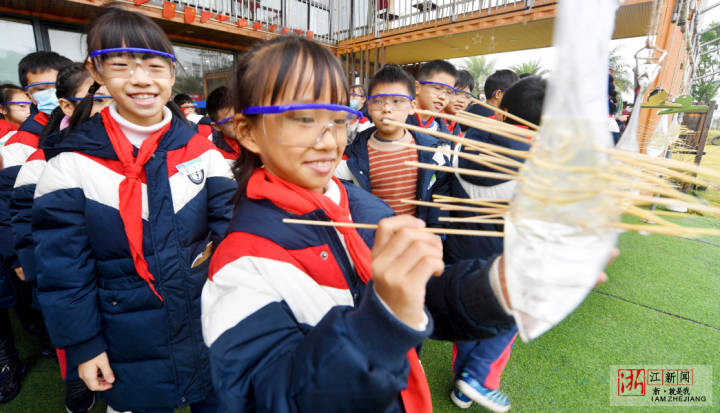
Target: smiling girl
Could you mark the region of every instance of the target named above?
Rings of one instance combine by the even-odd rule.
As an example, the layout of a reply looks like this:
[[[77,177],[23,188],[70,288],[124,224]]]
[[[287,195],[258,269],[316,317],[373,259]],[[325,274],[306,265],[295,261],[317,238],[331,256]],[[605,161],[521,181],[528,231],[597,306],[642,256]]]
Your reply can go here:
[[[87,38],[89,56],[86,64],[95,82],[69,121],[72,132],[54,147],[36,189],[33,210],[33,238],[36,243],[38,295],[53,343],[66,350],[69,369],[73,367],[91,390],[101,391],[112,409],[139,412],[167,412],[189,404],[193,412],[222,412],[210,382],[207,353],[201,337],[200,314],[200,294],[207,272],[212,242],[218,243],[224,235],[232,209],[231,199],[235,189],[228,166],[214,145],[190,127],[175,105],[167,105],[175,79],[175,59],[172,46],[162,30],[148,17],[112,6],[101,11],[91,22]],[[110,106],[86,121],[93,104],[93,94],[104,85],[115,101]]]
[[[489,271],[494,261],[469,261],[444,269],[441,238],[422,230],[424,222],[410,216],[392,217],[391,207],[363,190],[332,177],[348,139],[348,125],[361,114],[348,106],[348,88],[339,62],[325,47],[300,37],[288,36],[269,41],[244,54],[237,67],[234,88],[235,128],[243,149],[234,170],[240,186],[235,214],[227,236],[212,258],[210,276],[202,295],[203,334],[209,349],[214,387],[229,411],[307,412],[330,411],[361,412],[431,412],[430,392],[415,349],[434,331],[434,338],[466,340],[492,336],[513,324],[498,298],[502,295],[500,283],[491,281],[500,279],[497,270]],[[343,222],[378,223],[378,230],[284,224],[284,217]]]

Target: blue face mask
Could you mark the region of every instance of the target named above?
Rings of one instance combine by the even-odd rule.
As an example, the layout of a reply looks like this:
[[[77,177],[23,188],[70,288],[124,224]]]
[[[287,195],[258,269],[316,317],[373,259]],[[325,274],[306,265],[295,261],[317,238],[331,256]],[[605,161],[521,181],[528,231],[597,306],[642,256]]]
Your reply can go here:
[[[360,108],[360,103],[358,101],[352,100],[351,100],[349,105],[352,109],[357,110],[361,109]]]
[[[44,90],[31,94],[37,105],[39,111],[43,112],[49,115],[59,104],[55,88],[52,88]]]

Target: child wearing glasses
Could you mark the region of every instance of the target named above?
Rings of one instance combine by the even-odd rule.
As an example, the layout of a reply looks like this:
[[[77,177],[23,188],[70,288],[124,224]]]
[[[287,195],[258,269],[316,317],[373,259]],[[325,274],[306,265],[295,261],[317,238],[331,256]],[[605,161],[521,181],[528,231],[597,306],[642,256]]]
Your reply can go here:
[[[416,76],[416,83],[417,97],[416,95],[417,108],[437,112],[443,112],[453,98],[455,92],[454,85],[456,81],[457,71],[455,67],[449,62],[442,60],[433,60],[423,65],[419,70]],[[435,119],[434,116],[424,114],[414,113],[407,118],[407,123],[422,127],[430,130],[450,133],[445,124],[439,119]]]
[[[475,96],[472,93],[475,87],[475,80],[470,72],[466,70],[459,70],[454,87],[455,91],[452,99],[445,109],[445,113],[453,115],[466,110],[472,101],[471,99]],[[456,136],[462,136],[463,126],[455,121],[450,121],[443,118],[442,120],[449,131]]]
[[[387,120],[403,123],[406,119],[414,117],[416,83],[410,74],[397,65],[386,65],[373,76],[369,84],[368,111],[375,126],[359,134],[347,147],[343,161],[336,170],[336,176],[341,179],[352,182],[388,203],[398,215],[405,214],[416,216],[426,222],[430,226],[438,226],[438,218],[448,213],[439,209],[402,202],[405,200],[432,201],[432,194],[449,194],[447,173],[423,169],[404,164],[407,162],[419,162],[448,166],[450,161],[443,154],[420,150],[411,146],[439,147],[445,145],[440,140],[422,133],[408,130],[402,126],[385,122]]]
[[[211,119],[212,135],[212,141],[217,147],[231,166],[238,156],[240,151],[240,147],[237,140],[233,122],[234,114],[233,104],[229,99],[228,88],[223,86],[216,89],[209,94],[206,103],[207,116]]]
[[[2,147],[12,135],[16,132],[19,127],[30,115],[30,108],[32,104],[26,92],[21,88],[12,84],[4,84],[0,86],[0,147]]]
[[[298,36],[281,36],[254,47],[240,58],[233,85],[237,135],[243,148],[235,169],[239,187],[235,213],[227,236],[212,257],[210,275],[202,294],[203,335],[210,350],[210,362],[215,388],[229,412],[391,412],[428,413],[433,410],[428,385],[415,348],[434,331],[435,338],[469,340],[496,335],[513,323],[502,307],[502,281],[494,261],[471,260],[445,269],[440,238],[423,230],[424,221],[408,215],[394,216],[387,204],[362,189],[332,176],[346,148],[348,124],[362,114],[349,107],[348,87],[338,59],[322,45]],[[414,80],[397,66],[390,66],[374,77],[368,101],[380,98],[379,111],[391,112],[398,106],[405,115],[411,110]],[[284,218],[380,224],[377,231],[346,226],[311,226],[283,223]],[[402,127],[385,137],[406,136]]]
[[[146,16],[121,8],[105,7],[91,20],[87,38],[88,59],[85,64],[95,81],[69,121],[72,130],[53,150],[36,188],[32,222],[37,264],[38,296],[53,343],[66,351],[68,369],[74,369],[91,390],[100,392],[113,410],[140,412],[169,412],[189,404],[192,412],[224,412],[212,390],[207,350],[202,341],[200,315],[200,294],[207,275],[211,250],[224,236],[232,211],[232,199],[236,186],[222,154],[186,120],[178,107],[169,101],[175,79],[175,60],[172,45],[160,27]],[[114,102],[89,120],[95,92],[105,85]]]

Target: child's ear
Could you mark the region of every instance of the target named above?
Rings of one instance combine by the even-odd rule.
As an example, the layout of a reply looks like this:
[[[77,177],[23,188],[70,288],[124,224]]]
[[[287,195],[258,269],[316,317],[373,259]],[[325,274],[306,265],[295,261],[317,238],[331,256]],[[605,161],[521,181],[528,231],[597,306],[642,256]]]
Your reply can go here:
[[[101,75],[97,72],[95,67],[92,61],[88,58],[85,62],[85,67],[88,71],[93,80],[102,86],[105,85],[105,84]]]
[[[255,139],[255,138],[251,132],[251,126],[248,118],[243,114],[235,114],[233,121],[233,126],[235,130],[237,141],[245,148],[251,152],[259,154],[260,150]]]
[[[62,98],[61,97],[58,101],[61,109],[66,116],[71,117],[74,111],[74,107],[73,103],[72,103],[66,99]]]
[[[409,113],[408,111],[408,115],[414,115],[417,107],[417,102],[414,98],[411,102],[411,107]]]
[[[418,83],[420,82],[416,80],[415,83],[416,91],[416,95],[422,87],[422,84]]]

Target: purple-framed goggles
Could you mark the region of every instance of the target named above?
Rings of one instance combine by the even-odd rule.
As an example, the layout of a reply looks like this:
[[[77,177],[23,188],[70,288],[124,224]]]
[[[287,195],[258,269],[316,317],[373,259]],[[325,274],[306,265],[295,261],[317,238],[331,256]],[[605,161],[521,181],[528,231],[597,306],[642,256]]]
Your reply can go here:
[[[33,87],[45,85],[54,85],[57,83],[55,82],[38,82],[36,83],[29,84],[23,88],[26,90],[26,91]]]
[[[355,138],[353,128],[347,128],[352,122],[362,117],[362,113],[347,106],[334,104],[309,103],[311,104],[298,104],[248,107],[242,112],[246,115],[268,115],[262,117],[263,129],[266,135],[282,145],[302,147],[316,147],[329,132],[337,141]]]
[[[93,96],[92,99],[94,101],[101,101],[107,99],[113,99],[113,97],[108,95],[100,95],[98,96]],[[63,99],[73,102],[77,102],[81,101],[85,98],[83,97],[66,97]]]
[[[161,51],[150,49],[130,47],[124,48],[114,48],[94,50],[90,53],[89,57],[97,71],[104,76],[111,77],[129,78],[133,76],[138,66],[142,67],[147,75],[152,78],[172,78],[175,74],[176,58],[173,54]]]
[[[471,92],[459,89],[455,89],[455,95],[465,95],[469,98],[473,99],[477,99],[477,97],[473,94]]]
[[[33,103],[29,101],[10,101],[3,104],[6,105],[21,104],[25,104],[30,105]]]
[[[409,95],[401,94],[383,93],[381,94],[375,94],[367,97],[368,107],[377,110],[383,109],[387,105],[394,109],[399,109],[405,107],[410,104],[415,99]]]

